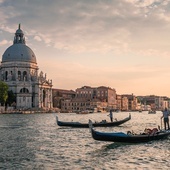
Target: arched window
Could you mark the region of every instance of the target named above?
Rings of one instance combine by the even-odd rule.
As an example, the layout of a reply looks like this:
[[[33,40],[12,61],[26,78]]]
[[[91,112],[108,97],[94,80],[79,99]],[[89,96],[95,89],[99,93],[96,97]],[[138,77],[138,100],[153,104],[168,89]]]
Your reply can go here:
[[[18,71],[18,80],[21,81],[21,71]]]
[[[27,81],[27,72],[25,70],[23,73],[23,80],[26,81]]]
[[[8,72],[6,70],[5,75],[5,80],[9,79],[8,78]]]
[[[29,90],[26,88],[22,88],[20,91],[20,93],[29,93]]]
[[[11,73],[11,80],[13,80],[13,72],[11,70],[10,75]]]

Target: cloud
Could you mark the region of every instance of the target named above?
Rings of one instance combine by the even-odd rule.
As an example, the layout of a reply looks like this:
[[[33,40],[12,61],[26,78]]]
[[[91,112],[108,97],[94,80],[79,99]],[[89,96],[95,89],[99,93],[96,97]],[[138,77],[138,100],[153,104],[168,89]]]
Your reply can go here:
[[[26,34],[35,40],[44,42],[48,46],[54,47],[55,49],[62,50],[72,53],[82,53],[86,51],[93,52],[108,53],[112,52],[113,54],[118,55],[121,53],[126,53],[132,51],[138,53],[139,50],[143,49],[143,53],[147,53],[148,49],[157,49],[156,41],[158,44],[160,40],[166,37],[162,37],[158,34],[154,35],[157,28],[160,31],[168,34],[167,30],[164,30],[168,25],[170,18],[169,9],[168,11],[169,0],[150,0],[146,1],[136,0],[124,0],[120,1],[118,0],[112,1],[98,0],[89,2],[82,0],[78,1],[70,0],[54,1],[50,0],[48,3],[43,0],[41,2],[30,0],[21,1],[21,0],[14,1],[10,0],[0,2],[2,3],[1,12],[5,18],[0,28],[3,30],[14,34],[17,23],[21,23]],[[151,47],[147,48],[148,41],[146,41],[146,37],[154,42],[155,46],[153,44]],[[13,25],[13,27],[8,28],[8,25]],[[145,45],[142,43],[145,42]]]
[[[0,3],[3,3],[4,1],[5,0],[0,0]]]
[[[38,41],[42,41],[42,40],[39,36],[35,36],[34,39]]]
[[[21,28],[25,33],[27,45],[31,45],[41,59],[40,64],[44,69],[48,69],[48,75],[53,75],[52,79],[56,82],[56,86],[61,81],[60,85],[64,82],[65,87],[72,84],[72,87],[89,82],[95,86],[97,83],[101,85],[101,81],[96,77],[101,76],[102,82],[107,85],[111,86],[118,82],[117,85],[125,87],[129,82],[129,87],[141,78],[144,82],[144,76],[147,80],[151,78],[157,76],[160,78],[159,72],[155,72],[157,68],[163,76],[168,71],[168,67],[170,52],[169,46],[170,28],[170,0],[110,0],[112,1],[100,0],[91,1],[83,0],[67,0],[57,1],[51,0],[47,1],[43,0],[39,1],[31,0],[19,0],[15,1],[11,0],[0,0],[0,27],[1,31],[0,38],[9,42],[13,36],[18,27],[18,23],[21,23]],[[48,65],[46,56],[51,56],[51,61]],[[167,68],[167,70],[159,69],[161,66]],[[71,61],[76,61],[76,63],[71,63]],[[8,32],[11,33],[6,37]],[[54,72],[57,68],[58,72]],[[0,43],[5,44],[5,41]],[[140,84],[135,84],[139,87]],[[121,85],[121,83],[126,85]]]
[[[15,32],[15,29],[9,27],[4,25],[0,25],[0,29],[6,32],[13,33]]]
[[[2,46],[12,43],[6,40],[2,40],[1,42],[0,40],[0,46]]]
[[[102,0],[93,2],[89,2],[82,0],[78,1],[62,0],[62,2],[58,1],[53,1],[47,2],[42,0],[41,3],[38,1],[23,1],[19,0],[15,2],[11,0],[8,0],[1,4],[7,4],[3,6],[4,17],[6,14],[6,26],[10,21],[13,25],[19,22],[23,23],[24,28],[28,34],[33,36],[36,41],[42,40],[47,46],[51,46],[57,49],[68,51],[72,53],[78,53],[86,51],[93,52],[99,51],[102,53],[114,52],[116,54],[123,52],[131,51],[134,43],[136,43],[137,35],[143,39],[148,35],[147,31],[142,28],[148,26],[147,30],[155,29],[155,26],[161,29],[165,23],[169,21],[169,15],[162,10],[168,5],[168,1],[155,0],[145,1],[136,0],[108,1]],[[14,31],[4,27],[2,29],[10,32]],[[10,10],[10,14],[5,11],[5,8]],[[135,50],[139,51],[140,46]],[[28,9],[24,9],[26,5]],[[153,40],[154,41],[154,36],[152,36]],[[147,19],[144,17],[147,16]]]

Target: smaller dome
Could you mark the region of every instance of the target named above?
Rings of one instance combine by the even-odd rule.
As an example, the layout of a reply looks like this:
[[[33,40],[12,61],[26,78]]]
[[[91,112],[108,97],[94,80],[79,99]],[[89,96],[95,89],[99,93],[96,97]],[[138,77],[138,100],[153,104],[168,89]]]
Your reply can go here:
[[[17,29],[15,34],[19,34],[24,35],[23,31],[21,29],[21,24],[19,24],[18,27],[18,29]]]
[[[23,31],[19,28],[21,28],[21,24],[19,24],[17,31],[16,29],[16,34],[23,34]]]
[[[23,31],[20,29],[19,28],[16,32],[16,34],[23,34]]]

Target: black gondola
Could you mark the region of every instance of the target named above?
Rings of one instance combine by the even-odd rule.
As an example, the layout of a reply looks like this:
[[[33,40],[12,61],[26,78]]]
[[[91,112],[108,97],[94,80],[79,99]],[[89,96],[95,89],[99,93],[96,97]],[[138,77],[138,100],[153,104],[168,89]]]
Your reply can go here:
[[[90,129],[93,139],[101,141],[117,142],[126,143],[139,143],[148,142],[156,140],[158,140],[166,138],[170,135],[170,130],[165,131],[165,130],[154,132],[156,133],[148,134],[140,134],[136,135],[128,134],[121,132],[101,132],[94,130],[93,126],[89,121],[89,125]]]
[[[121,120],[112,122],[108,122],[104,121],[100,122],[97,122],[92,125],[95,127],[109,127],[118,126],[130,120],[131,119],[131,115],[129,113],[129,116]],[[56,117],[56,121],[58,126],[65,126],[79,128],[89,128],[89,124],[88,123],[72,122],[67,122],[59,121],[57,115]]]

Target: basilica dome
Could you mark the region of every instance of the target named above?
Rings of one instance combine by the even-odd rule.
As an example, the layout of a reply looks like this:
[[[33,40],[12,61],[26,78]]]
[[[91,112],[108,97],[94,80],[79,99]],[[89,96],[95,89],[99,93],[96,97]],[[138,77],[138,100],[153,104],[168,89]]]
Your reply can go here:
[[[20,28],[20,24],[19,27],[15,34],[13,45],[8,48],[7,49],[2,56],[2,63],[5,62],[16,62],[14,61],[23,62],[27,62],[36,63],[36,57],[33,51],[26,45],[25,44],[25,40],[23,32]]]
[[[36,59],[35,55],[31,49],[27,46],[24,44],[14,44],[8,48],[4,53],[2,57],[2,62],[12,62],[16,61],[25,62],[29,62],[36,63]]]

